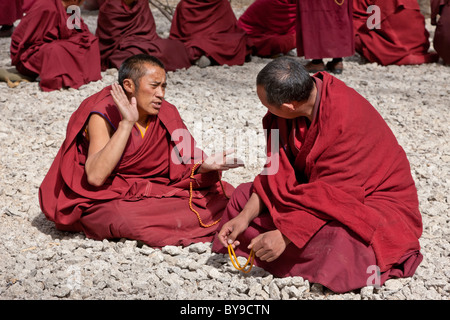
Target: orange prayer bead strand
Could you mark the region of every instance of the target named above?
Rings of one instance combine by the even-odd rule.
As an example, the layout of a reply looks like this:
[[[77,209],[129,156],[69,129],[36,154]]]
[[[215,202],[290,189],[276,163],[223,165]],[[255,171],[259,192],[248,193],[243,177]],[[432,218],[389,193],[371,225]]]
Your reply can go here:
[[[195,213],[198,219],[199,223],[202,227],[207,228],[213,226],[218,223],[221,219],[221,218],[209,224],[204,224],[198,212],[194,209],[192,204],[193,192],[193,182],[195,170],[204,162],[200,161],[194,165],[191,171],[191,176],[190,174],[191,182],[190,180],[189,200],[189,206],[191,211]],[[226,194],[221,180],[219,180],[222,190],[226,198],[230,199],[229,198]]]
[[[250,254],[244,266],[241,266],[238,261],[233,248],[231,244],[229,244],[228,247],[228,251],[230,258],[231,261],[234,267],[238,270],[243,272],[244,273],[248,273],[252,269],[255,256],[253,249],[250,252]],[[244,269],[249,265],[250,266],[248,269]]]

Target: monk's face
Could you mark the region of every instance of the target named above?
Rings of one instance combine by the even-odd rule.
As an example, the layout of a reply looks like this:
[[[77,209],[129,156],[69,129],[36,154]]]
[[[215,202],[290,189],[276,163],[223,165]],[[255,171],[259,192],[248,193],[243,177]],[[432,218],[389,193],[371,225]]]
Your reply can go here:
[[[145,67],[147,71],[143,77],[139,80],[139,87],[135,90],[134,95],[136,99],[138,109],[141,114],[154,115],[158,114],[165,95],[166,81],[166,75],[165,70],[157,66],[150,65],[146,64]]]

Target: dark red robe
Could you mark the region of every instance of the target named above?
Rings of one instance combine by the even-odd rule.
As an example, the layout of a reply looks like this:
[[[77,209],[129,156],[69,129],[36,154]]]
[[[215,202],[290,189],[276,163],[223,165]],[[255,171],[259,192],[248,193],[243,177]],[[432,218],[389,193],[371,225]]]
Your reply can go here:
[[[15,21],[21,19],[23,15],[24,12],[22,7],[23,5],[23,0],[5,0],[0,2],[0,27],[3,25],[13,25]]]
[[[252,43],[254,55],[263,56],[271,56],[279,54],[285,54],[296,47],[296,15],[297,17],[296,4],[297,0],[257,0],[250,5],[247,9],[240,17],[238,21],[238,26],[246,32]]]
[[[170,38],[179,40],[183,42],[187,48],[189,57],[192,63],[204,55],[212,59],[220,65],[242,65],[245,61],[246,56],[251,53],[247,37],[244,31],[237,26],[237,20],[235,15],[228,0],[181,0],[178,4],[175,11],[170,31]]]
[[[445,64],[450,64],[450,0],[431,0],[431,23],[436,26],[435,32],[433,40],[433,44],[434,48],[438,54],[443,60]],[[436,17],[439,15],[439,18]]]
[[[422,259],[419,242],[422,230],[422,222],[419,210],[417,192],[406,155],[382,117],[369,102],[341,81],[327,73],[319,73],[315,76],[323,81],[318,111],[311,124],[304,118],[289,120],[279,118],[269,113],[263,118],[263,127],[269,131],[267,145],[271,147],[272,139],[279,139],[279,148],[267,153],[274,171],[256,176],[252,188],[246,186],[237,188],[220,223],[224,223],[240,212],[252,192],[257,192],[268,209],[253,221],[248,229],[238,239],[241,243],[236,250],[237,255],[248,256],[247,244],[261,232],[277,229],[292,241],[278,259],[269,263],[255,260],[255,264],[278,276],[301,276],[312,282],[318,282],[336,292],[344,292],[366,286],[370,277],[368,269],[371,265],[382,273],[379,285],[391,276],[404,277],[411,276]],[[226,249],[214,239],[213,250],[226,253]]]
[[[39,85],[43,91],[50,91],[68,87],[77,89],[84,84],[101,79],[98,40],[89,30],[86,24],[81,20],[79,25],[80,30],[68,28],[68,19],[73,15],[67,13],[60,0],[41,0],[35,2],[16,28],[11,38],[11,57],[12,63],[20,73],[32,77],[40,77]]]
[[[364,57],[370,62],[375,62],[381,65],[409,65],[427,63],[436,61],[437,56],[428,52],[430,46],[429,39],[429,34],[425,27],[425,20],[421,12],[417,0],[354,0],[354,8],[353,13],[356,51]],[[371,11],[367,12],[367,8],[372,5],[377,5],[380,9],[380,29],[373,28],[375,13]]]
[[[48,219],[54,222],[58,229],[70,231],[83,232],[90,238],[101,239],[127,238],[142,241],[150,246],[187,245],[193,242],[210,241],[217,225],[207,228],[201,227],[196,214],[189,209],[189,187],[191,170],[196,162],[206,157],[202,151],[196,148],[194,140],[187,130],[176,108],[165,100],[158,115],[152,117],[143,139],[137,127],[133,130],[123,155],[112,175],[101,188],[88,184],[84,166],[88,150],[88,140],[85,135],[84,128],[91,113],[98,113],[108,120],[113,128],[117,128],[121,116],[110,94],[111,87],[107,87],[98,93],[86,99],[74,113],[69,120],[66,137],[49,171],[40,186],[39,195],[41,209]],[[217,171],[204,174],[196,174],[193,180],[193,206],[198,212],[204,224],[208,224],[220,218],[228,200],[224,195],[218,181],[219,177]],[[230,195],[235,188],[223,181],[226,195]]]
[[[338,58],[351,56],[355,53],[353,24],[352,19],[352,0],[297,0],[297,27],[296,32],[297,38],[296,43],[298,56],[303,56],[308,59]]]
[[[123,61],[129,57],[138,54],[148,54],[156,57],[162,61],[167,71],[173,71],[178,69],[187,68],[191,66],[186,49],[183,43],[177,40],[165,39],[160,38],[156,32],[156,27],[154,19],[147,0],[138,0],[131,9],[120,0],[106,0],[99,9],[98,22],[96,34],[99,39],[102,64],[102,71],[111,68],[119,68]]]

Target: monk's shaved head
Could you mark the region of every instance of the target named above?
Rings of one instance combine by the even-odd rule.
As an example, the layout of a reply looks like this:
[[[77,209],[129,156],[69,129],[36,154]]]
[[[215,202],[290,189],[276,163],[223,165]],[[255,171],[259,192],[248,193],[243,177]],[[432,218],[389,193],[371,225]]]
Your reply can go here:
[[[257,77],[257,86],[261,86],[265,89],[267,102],[271,105],[278,107],[285,103],[289,103],[295,101],[300,102],[308,99],[314,86],[314,81],[302,64],[299,58],[284,56],[273,60],[264,67],[259,73]]]
[[[125,79],[131,79],[134,83],[136,89],[138,89],[140,80],[147,72],[147,65],[158,67],[164,70],[165,69],[164,65],[160,60],[155,57],[145,54],[133,55],[135,56],[130,57],[123,62],[119,69],[118,82],[123,88],[123,83]]]

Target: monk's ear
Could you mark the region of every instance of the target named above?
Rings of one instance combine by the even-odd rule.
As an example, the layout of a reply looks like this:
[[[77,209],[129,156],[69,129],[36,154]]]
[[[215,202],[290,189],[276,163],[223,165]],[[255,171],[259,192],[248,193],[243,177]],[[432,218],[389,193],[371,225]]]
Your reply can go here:
[[[295,103],[293,102],[291,103],[284,103],[279,107],[282,108],[289,109],[291,111],[295,111],[296,107],[295,109]]]
[[[123,82],[123,87],[126,92],[131,94],[134,95],[135,91],[135,86],[133,80],[129,79],[124,79]]]

